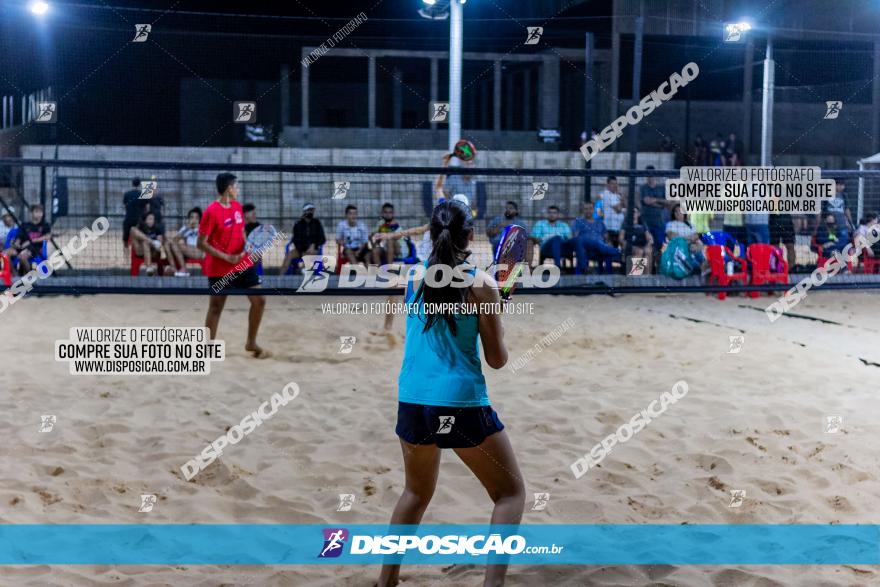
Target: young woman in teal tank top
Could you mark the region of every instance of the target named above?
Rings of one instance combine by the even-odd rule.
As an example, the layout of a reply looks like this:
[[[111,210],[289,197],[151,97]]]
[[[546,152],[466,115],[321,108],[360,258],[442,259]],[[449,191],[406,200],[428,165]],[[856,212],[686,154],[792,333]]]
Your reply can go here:
[[[504,342],[501,316],[496,313],[472,313],[483,304],[496,306],[501,302],[496,283],[482,271],[465,264],[473,234],[472,216],[469,206],[458,200],[449,200],[434,208],[430,224],[433,251],[419,277],[410,277],[405,300],[411,307],[406,319],[406,339],[400,376],[397,432],[402,448],[405,473],[405,487],[392,515],[390,524],[419,524],[435,490],[439,472],[441,448],[451,448],[483,484],[494,504],[490,524],[519,524],[524,509],[525,489],[516,459],[503,425],[490,404],[480,358],[480,345],[487,365],[498,370],[506,364],[508,355]],[[433,275],[438,265],[470,273],[475,279],[471,287],[432,287],[424,277]],[[506,565],[487,565],[484,585],[502,586],[507,569]],[[378,583],[380,587],[398,584],[399,565],[383,565]],[[461,312],[433,313],[440,304],[451,310],[456,303]]]

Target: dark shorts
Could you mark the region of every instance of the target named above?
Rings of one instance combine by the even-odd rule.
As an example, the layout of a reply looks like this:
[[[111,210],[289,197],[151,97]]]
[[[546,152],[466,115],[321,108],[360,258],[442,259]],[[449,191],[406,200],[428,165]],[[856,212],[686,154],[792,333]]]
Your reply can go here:
[[[440,448],[471,448],[480,445],[487,437],[504,429],[498,415],[490,406],[474,407],[456,407],[434,406],[399,402],[396,434],[409,444],[424,445],[436,444]]]
[[[135,220],[123,219],[123,226],[122,239],[125,244],[128,244],[129,242],[131,228],[137,225],[139,221]]]
[[[780,242],[787,243],[794,243],[795,233],[791,214],[776,214],[770,216],[769,224],[770,238],[770,243],[775,245]]]
[[[229,289],[243,289],[252,288],[258,286],[262,283],[261,277],[257,273],[255,267],[251,266],[246,269],[241,273],[231,279],[227,279],[227,277],[208,277],[209,283],[211,290],[211,295],[226,295],[222,290]],[[219,291],[215,291],[215,283],[219,289]]]

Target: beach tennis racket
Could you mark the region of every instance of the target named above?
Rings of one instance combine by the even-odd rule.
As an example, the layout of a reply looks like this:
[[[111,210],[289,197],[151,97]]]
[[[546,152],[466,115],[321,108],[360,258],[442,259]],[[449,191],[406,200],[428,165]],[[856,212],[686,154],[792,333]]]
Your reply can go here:
[[[278,232],[273,225],[262,224],[252,230],[246,240],[245,247],[245,251],[251,254],[261,255],[269,245],[277,236]]]
[[[520,225],[512,224],[504,228],[493,258],[493,265],[495,269],[494,278],[498,282],[502,300],[509,300],[515,289],[517,280],[524,268],[528,239],[527,230]]]

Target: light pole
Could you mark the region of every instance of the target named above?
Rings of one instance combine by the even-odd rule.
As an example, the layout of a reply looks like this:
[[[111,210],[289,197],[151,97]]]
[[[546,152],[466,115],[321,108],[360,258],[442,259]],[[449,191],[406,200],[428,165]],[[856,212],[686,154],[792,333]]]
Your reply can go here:
[[[768,31],[763,73],[762,90],[761,152],[761,166],[772,166],[773,121],[773,114],[775,83],[775,64],[773,59],[772,40]],[[724,31],[724,42],[739,42],[753,27],[748,20],[725,24]],[[751,88],[745,88],[744,93],[748,94]],[[751,103],[744,105],[750,110]],[[745,75],[745,79],[751,79],[749,75]],[[751,59],[746,59],[747,65]]]
[[[448,130],[448,146],[449,152],[453,152],[456,142],[461,138],[462,72],[463,18],[463,1],[457,0],[450,0],[450,39],[449,62],[449,104],[450,108]]]
[[[761,166],[770,166],[772,162],[773,120],[774,91],[775,71],[772,50],[772,40],[768,35],[764,64],[763,79],[762,102],[761,156]]]

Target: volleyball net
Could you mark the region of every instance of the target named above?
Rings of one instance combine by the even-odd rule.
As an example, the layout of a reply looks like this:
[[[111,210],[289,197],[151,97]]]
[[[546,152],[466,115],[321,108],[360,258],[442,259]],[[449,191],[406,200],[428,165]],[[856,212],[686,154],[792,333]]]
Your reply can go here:
[[[32,288],[35,293],[203,293],[208,289],[199,261],[191,258],[182,268],[160,248],[152,254],[160,270],[154,275],[145,271],[143,256],[123,238],[126,220],[125,193],[137,188],[137,198],[149,201],[164,240],[186,240],[187,216],[192,209],[204,209],[216,198],[215,177],[223,171],[237,175],[240,202],[253,210],[247,220],[275,227],[280,235],[263,250],[261,268],[266,294],[301,294],[304,274],[295,264],[289,274],[280,274],[296,223],[303,215],[305,205],[311,204],[326,236],[318,254],[334,259],[333,267],[345,264],[345,255],[336,238],[351,206],[368,234],[383,230],[383,222],[404,229],[426,225],[438,200],[437,179],[442,176],[444,186],[467,191],[475,220],[470,262],[485,268],[492,262],[492,244],[486,230],[498,225],[511,201],[519,214],[515,221],[531,229],[548,218],[548,208],[557,207],[559,221],[569,225],[584,214],[583,201],[599,202],[609,177],[616,177],[622,202],[641,208],[641,186],[652,176],[661,187],[665,179],[679,176],[679,169],[625,171],[612,169],[585,169],[580,153],[556,154],[568,167],[540,168],[540,161],[519,161],[520,167],[376,166],[245,162],[197,163],[175,160],[162,162],[53,159],[0,159],[0,209],[6,218],[4,250],[15,240],[8,233],[31,219],[31,207],[41,204],[52,235],[39,256],[45,259],[57,252],[51,273],[44,265]],[[559,278],[548,287],[522,288],[523,293],[579,293],[720,291],[698,270],[681,280],[657,274],[661,245],[653,250],[654,261],[645,266],[643,252],[625,256],[625,247],[608,239],[606,245],[620,248],[620,255],[609,259],[599,254],[587,254],[585,271],[580,271],[571,249],[562,250]],[[843,179],[854,223],[880,208],[880,169],[822,170],[822,177]],[[821,218],[818,214],[785,237],[773,232],[774,245],[792,248],[789,283],[796,283],[798,274],[814,271],[819,260],[813,235]],[[880,278],[860,261],[828,283],[830,287],[876,287]],[[403,264],[425,260],[421,234],[397,242],[395,262]],[[388,287],[341,287],[336,271],[329,267],[328,293],[385,294]],[[553,262],[536,239],[529,256],[530,269]],[[721,214],[702,221],[703,229],[723,231],[728,220]],[[754,287],[741,284],[722,289],[737,291],[788,289],[787,283]],[[13,255],[8,261],[12,283],[23,277],[21,268]],[[162,264],[190,275],[163,274]],[[95,238],[82,239],[84,229],[99,231]],[[362,263],[366,272],[374,261],[369,253]],[[737,253],[745,258],[744,238]],[[425,162],[438,160],[434,152]]]

